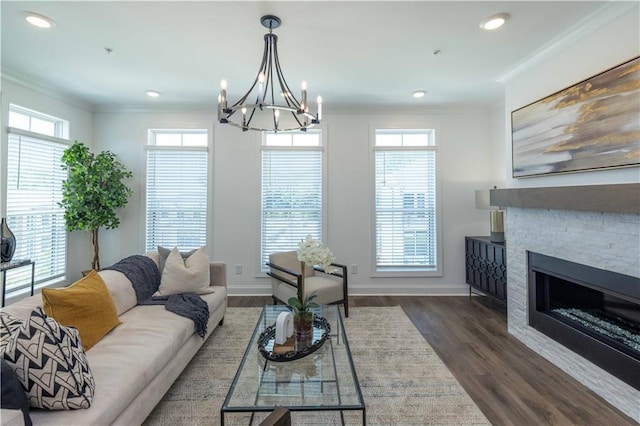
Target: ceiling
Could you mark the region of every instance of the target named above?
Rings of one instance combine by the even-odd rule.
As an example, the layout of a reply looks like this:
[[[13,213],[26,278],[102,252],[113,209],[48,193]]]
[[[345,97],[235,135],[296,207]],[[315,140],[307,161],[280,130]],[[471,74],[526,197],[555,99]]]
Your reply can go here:
[[[332,106],[375,105],[485,105],[502,98],[503,90],[498,79],[599,14],[607,5],[607,1],[441,1],[358,1],[352,2],[318,1],[253,2],[187,1],[183,2],[39,1],[1,1],[2,39],[2,70],[5,75],[37,86],[49,87],[95,106],[116,105],[150,106],[154,104],[213,106],[216,102],[221,78],[228,80],[230,100],[234,100],[248,89],[257,72],[263,49],[263,35],[266,31],[259,22],[261,15],[274,14],[282,18],[282,26],[273,32],[279,36],[278,48],[284,75],[292,88],[307,80],[310,99],[321,93],[327,112]],[[512,17],[503,28],[489,33],[480,29],[480,21],[497,12],[508,12]],[[38,12],[54,20],[56,25],[47,31],[26,24],[22,11]],[[419,88],[427,91],[425,98],[413,99],[410,94]],[[154,100],[144,94],[150,88],[163,94]]]

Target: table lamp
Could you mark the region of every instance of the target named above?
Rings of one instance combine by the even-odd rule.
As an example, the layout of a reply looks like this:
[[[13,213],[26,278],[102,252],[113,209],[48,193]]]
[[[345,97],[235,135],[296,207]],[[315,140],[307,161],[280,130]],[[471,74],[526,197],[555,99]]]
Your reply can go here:
[[[490,206],[490,190],[475,190],[476,209],[490,209],[490,239],[492,242],[505,243],[504,232],[504,211],[498,206]]]

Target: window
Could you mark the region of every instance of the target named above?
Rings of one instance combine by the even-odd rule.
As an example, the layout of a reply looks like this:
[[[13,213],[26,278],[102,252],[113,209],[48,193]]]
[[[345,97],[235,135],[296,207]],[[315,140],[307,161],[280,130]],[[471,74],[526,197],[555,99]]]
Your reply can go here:
[[[66,230],[64,218],[64,210],[58,206],[62,192],[62,181],[66,179],[66,173],[61,167],[61,159],[63,152],[68,146],[68,141],[60,138],[68,132],[68,122],[57,118],[33,111],[11,104],[9,108],[9,127],[7,165],[7,192],[6,215],[9,226],[16,237],[17,243],[14,259],[32,259],[35,263],[35,279],[36,287],[43,287],[55,280],[65,280],[66,268]],[[31,268],[18,268],[7,272],[7,297],[26,293],[30,290]]]
[[[205,246],[207,241],[208,193],[208,135],[206,130],[149,130],[149,144],[146,149],[146,228],[145,247],[147,251],[154,250],[160,245],[171,248],[190,249]]]
[[[265,265],[271,253],[298,249],[298,243],[308,235],[320,240],[323,236],[323,154],[320,131],[308,131],[304,133],[285,132],[271,133],[263,133],[262,159],[261,244],[260,262],[263,271],[268,269]]]
[[[433,130],[375,130],[375,137],[375,263],[377,272],[394,271],[438,271],[438,266],[436,196],[436,149]]]

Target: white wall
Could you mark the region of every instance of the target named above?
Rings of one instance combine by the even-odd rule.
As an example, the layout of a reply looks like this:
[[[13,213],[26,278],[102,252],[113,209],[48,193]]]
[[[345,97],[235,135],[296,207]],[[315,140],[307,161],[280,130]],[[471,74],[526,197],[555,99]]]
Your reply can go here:
[[[488,234],[487,212],[475,210],[474,189],[488,188],[492,167],[489,148],[490,114],[484,110],[466,110],[459,108],[410,112],[353,114],[348,111],[340,114],[326,112],[323,129],[326,133],[327,149],[327,244],[334,250],[339,262],[358,265],[359,273],[349,275],[352,294],[462,294],[467,291],[464,273],[464,236]],[[127,255],[142,252],[144,235],[143,176],[144,166],[143,147],[147,140],[147,130],[151,128],[205,128],[212,132],[212,215],[209,236],[210,258],[227,261],[229,268],[229,285],[231,294],[270,294],[270,282],[259,271],[260,193],[260,134],[255,132],[244,133],[233,127],[214,124],[214,111],[100,111],[95,115],[95,148],[113,150],[134,173],[134,196],[121,214],[120,229],[102,232],[101,261],[105,266]],[[440,146],[439,157],[441,173],[444,276],[435,278],[372,278],[372,224],[370,160],[371,150],[369,138],[371,126],[436,128]],[[243,265],[243,274],[235,275],[235,265]]]
[[[505,86],[505,111],[506,159],[505,166],[506,186],[511,187],[533,187],[579,185],[610,183],[631,183],[640,181],[640,169],[636,167],[534,177],[514,179],[512,176],[510,113],[514,110],[554,93],[639,55],[640,55],[640,7],[638,2],[612,2],[608,13],[598,17],[597,28],[566,46],[550,49],[551,54],[542,54],[536,63],[507,82]],[[624,10],[620,16],[618,10]]]
[[[84,142],[87,146],[92,146],[93,125],[93,114],[90,106],[81,101],[75,100],[47,89],[30,87],[15,80],[3,76],[1,88],[2,102],[2,125],[0,153],[0,211],[4,217],[6,198],[6,164],[8,135],[6,131],[9,104],[14,104],[63,119],[69,121],[69,139]],[[67,270],[67,277],[72,280],[81,276],[81,270],[86,269],[90,266],[92,249],[91,248],[91,237],[89,233],[75,231],[69,235],[67,251],[68,255]]]

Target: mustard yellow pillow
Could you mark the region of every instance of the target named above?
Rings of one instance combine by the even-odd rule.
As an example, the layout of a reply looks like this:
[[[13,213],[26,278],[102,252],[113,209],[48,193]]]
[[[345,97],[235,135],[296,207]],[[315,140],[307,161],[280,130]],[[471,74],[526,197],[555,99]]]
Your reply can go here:
[[[43,289],[42,294],[44,309],[47,315],[63,325],[74,327],[79,331],[81,341],[85,350],[89,350],[110,331],[120,324],[113,299],[101,276],[96,271],[92,271],[87,275],[68,287],[59,289]]]

